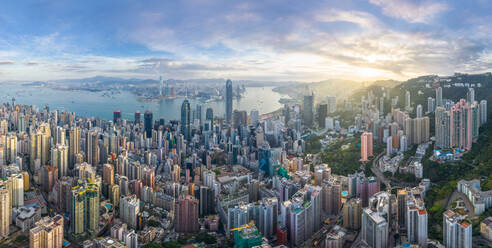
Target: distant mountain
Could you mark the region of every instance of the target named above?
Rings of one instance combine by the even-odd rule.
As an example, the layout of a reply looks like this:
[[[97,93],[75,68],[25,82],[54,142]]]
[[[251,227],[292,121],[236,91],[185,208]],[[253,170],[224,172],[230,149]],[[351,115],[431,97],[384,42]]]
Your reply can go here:
[[[114,77],[96,76],[95,77],[75,79],[65,79],[49,81],[49,83],[60,84],[69,84],[73,85],[80,84],[85,84],[96,85],[100,84],[108,86],[109,85],[127,85],[132,84],[137,85],[156,84],[160,83],[158,79],[139,79],[133,78],[127,79]],[[165,82],[172,85],[185,84],[194,84],[199,85],[208,84],[212,85],[219,84],[225,84],[226,79],[222,78],[213,78],[209,79],[188,79],[184,80],[180,79],[165,79]],[[234,85],[241,85],[253,87],[272,86],[280,86],[296,84],[301,84],[298,82],[279,82],[263,81],[241,80],[233,80]]]

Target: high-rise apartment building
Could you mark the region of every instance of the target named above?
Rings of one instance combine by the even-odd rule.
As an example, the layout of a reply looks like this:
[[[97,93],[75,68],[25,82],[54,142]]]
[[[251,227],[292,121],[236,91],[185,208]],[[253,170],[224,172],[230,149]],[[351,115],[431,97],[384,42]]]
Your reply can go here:
[[[99,189],[97,185],[93,184],[84,184],[76,186],[72,189],[71,200],[70,221],[70,231],[76,234],[80,234],[86,232],[94,234],[99,230]]]
[[[63,248],[63,236],[64,229],[63,216],[57,215],[53,217],[45,217],[35,223],[35,225],[29,232],[29,238],[30,248]]]
[[[52,166],[58,169],[58,178],[60,178],[68,175],[68,164],[69,147],[68,147],[64,145],[58,145],[57,147],[53,147],[51,151],[51,160]]]
[[[344,204],[343,209],[343,227],[348,229],[357,230],[360,228],[361,222],[362,207],[362,203],[360,198],[352,198]]]
[[[69,132],[69,169],[73,169],[75,165],[75,155],[79,154],[81,150],[81,129],[78,127],[72,127]]]
[[[10,202],[9,197],[10,199],[10,195],[9,190],[5,184],[1,184],[3,185],[0,185],[0,236],[6,239],[9,235],[9,228],[11,216],[11,206],[9,206]]]
[[[451,210],[448,210],[443,213],[443,244],[447,247],[456,248],[472,248],[472,224],[461,215]]]
[[[175,231],[182,233],[188,233],[197,232],[199,227],[198,222],[198,201],[193,196],[187,195],[182,198],[176,201],[175,212]]]
[[[364,132],[361,136],[361,161],[368,161],[368,157],[373,156],[373,136],[371,132]]]
[[[139,204],[140,206],[140,202],[136,195],[130,195],[121,198],[119,203],[120,215],[120,219],[130,227],[136,229],[137,227],[137,217],[140,211]]]

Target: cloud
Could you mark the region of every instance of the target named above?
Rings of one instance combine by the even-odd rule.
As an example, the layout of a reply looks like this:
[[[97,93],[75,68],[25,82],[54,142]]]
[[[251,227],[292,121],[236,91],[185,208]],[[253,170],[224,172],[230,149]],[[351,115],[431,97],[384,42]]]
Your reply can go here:
[[[375,28],[381,25],[380,21],[372,15],[366,12],[358,11],[349,11],[333,9],[329,9],[327,10],[323,10],[316,14],[316,19],[322,22],[338,22],[336,21],[348,22],[360,25],[361,27],[368,28]]]
[[[10,60],[0,60],[0,65],[11,65],[15,64],[15,62]]]
[[[447,4],[440,2],[433,2],[429,0],[420,2],[416,1],[400,0],[370,0],[370,3],[381,7],[384,14],[391,17],[403,19],[410,22],[417,23],[427,23],[431,21],[435,16],[444,12],[450,10],[450,8]]]
[[[345,78],[359,80],[383,79],[387,78],[402,79],[425,74],[451,74],[455,71],[480,72],[491,68],[492,48],[488,13],[477,11],[471,4],[464,10],[453,6],[453,2],[436,2],[429,0],[372,0],[355,4],[350,3],[314,1],[307,4],[297,1],[251,1],[240,3],[233,1],[151,1],[145,4],[129,1],[117,7],[110,4],[95,7],[85,3],[90,13],[65,10],[80,7],[74,2],[59,10],[48,4],[42,14],[51,18],[38,19],[27,15],[18,18],[10,14],[8,6],[0,10],[0,15],[18,22],[9,22],[0,39],[0,61],[16,61],[3,70],[2,78],[43,80],[68,77],[73,78],[99,75],[124,77],[155,78],[162,74],[165,78],[180,78],[229,77],[238,79],[319,81],[328,78]]]

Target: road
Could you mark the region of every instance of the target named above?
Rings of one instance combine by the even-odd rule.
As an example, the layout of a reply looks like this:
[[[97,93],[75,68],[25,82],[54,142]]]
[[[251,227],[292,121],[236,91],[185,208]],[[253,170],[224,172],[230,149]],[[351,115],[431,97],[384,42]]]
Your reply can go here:
[[[462,193],[455,190],[447,200],[446,207],[446,209],[449,209],[452,203],[457,199],[461,199],[464,203],[469,212],[468,215],[471,219],[472,218],[475,216],[475,210],[473,205],[466,195]]]
[[[391,188],[390,180],[388,180],[380,170],[378,166],[377,166],[381,157],[386,153],[384,152],[383,152],[376,156],[376,157],[373,161],[371,167],[371,171],[375,174],[379,181],[383,182],[388,190],[391,192],[392,186]]]
[[[322,227],[307,240],[302,243],[300,247],[321,247],[326,237],[326,235],[340,219],[341,218],[341,214],[339,214],[335,219],[331,220],[330,224],[328,225],[323,222],[322,223]],[[318,245],[314,246],[315,241],[317,241],[316,244]]]

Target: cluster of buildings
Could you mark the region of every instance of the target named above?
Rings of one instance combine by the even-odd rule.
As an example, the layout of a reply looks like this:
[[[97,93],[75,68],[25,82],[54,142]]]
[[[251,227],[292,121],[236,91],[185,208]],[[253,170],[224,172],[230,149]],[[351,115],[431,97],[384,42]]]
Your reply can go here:
[[[11,233],[11,226],[15,225],[20,232],[29,233],[31,247],[60,247],[65,243],[79,243],[86,247],[123,247],[136,248],[152,241],[168,241],[199,233],[212,234],[220,247],[233,239],[237,247],[308,246],[342,247],[348,242],[367,247],[391,247],[395,242],[392,237],[397,233],[404,237],[402,242],[427,247],[427,214],[423,200],[430,184],[425,179],[418,187],[401,189],[396,195],[381,190],[379,180],[359,172],[347,175],[333,175],[330,166],[319,162],[315,156],[305,156],[305,130],[333,128],[333,120],[327,115],[336,112],[336,97],[329,97],[315,107],[313,94],[305,96],[302,104],[288,104],[280,111],[261,116],[255,109],[250,112],[234,109],[232,98],[232,82],[228,80],[225,86],[225,116],[215,116],[212,107],[202,111],[202,105],[191,106],[190,101],[183,99],[180,120],[155,119],[151,110],[135,113],[133,120],[123,119],[120,111],[115,111],[112,120],[78,116],[74,113],[12,103],[0,104],[0,236],[7,239]],[[355,119],[355,130],[367,130],[361,136],[361,161],[368,161],[373,155],[373,142],[387,143],[387,157],[406,151],[410,145],[429,142],[429,118],[422,115],[422,106],[417,106],[415,119],[409,113],[395,108],[384,110],[385,102],[390,101],[395,107],[398,99],[390,98],[388,90],[379,99],[370,94],[363,98],[361,112]],[[162,85],[161,96],[169,95],[166,85]]]

